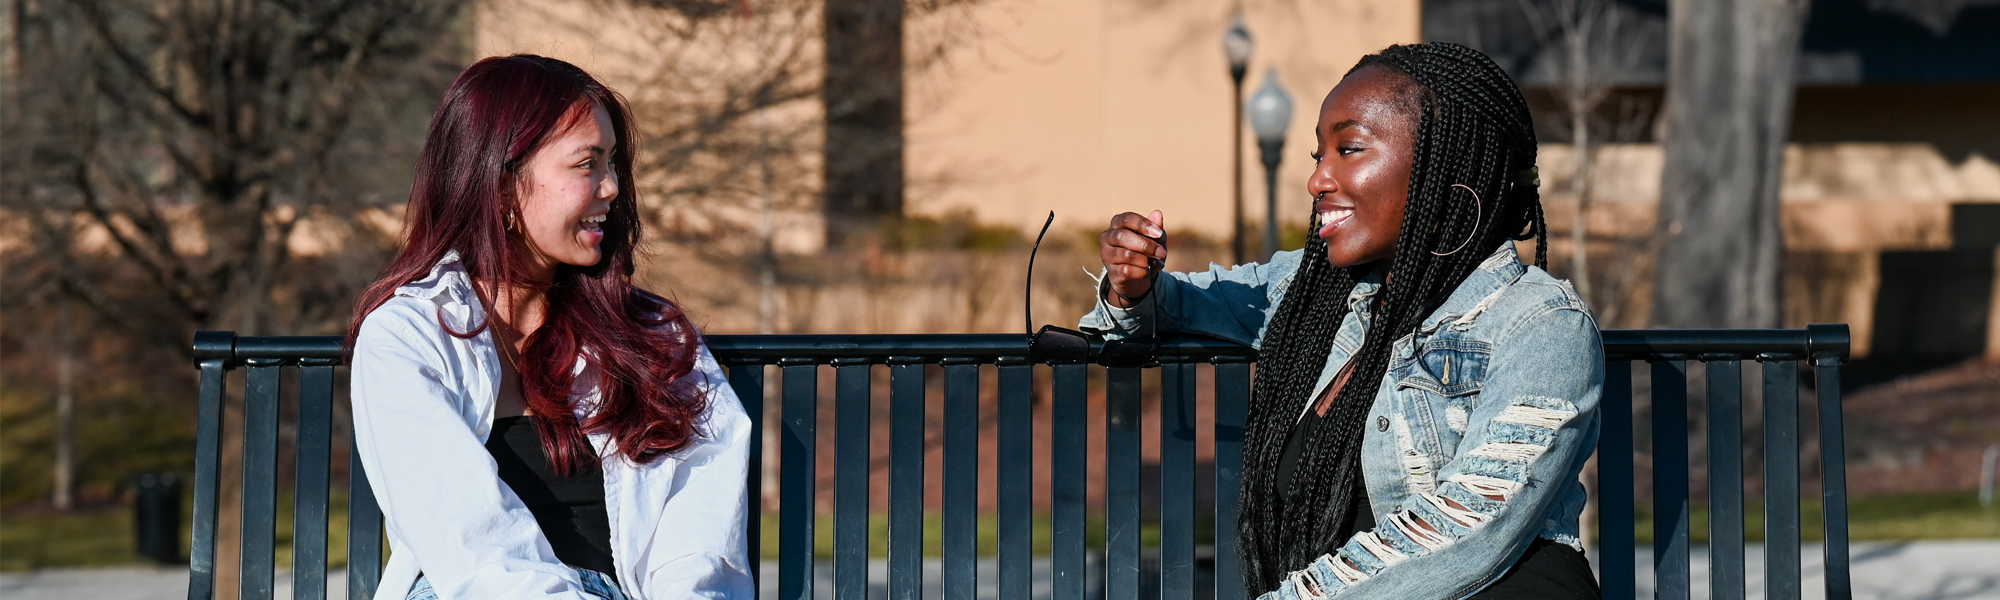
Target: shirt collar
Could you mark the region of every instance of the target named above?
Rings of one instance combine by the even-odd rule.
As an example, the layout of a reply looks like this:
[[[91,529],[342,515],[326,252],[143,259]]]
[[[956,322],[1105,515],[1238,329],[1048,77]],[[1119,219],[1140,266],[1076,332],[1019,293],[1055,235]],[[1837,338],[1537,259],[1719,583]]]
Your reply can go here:
[[[442,293],[451,292],[454,299],[462,299],[470,290],[470,282],[459,253],[455,250],[450,250],[435,264],[429,274],[422,278],[403,285],[396,289],[395,294],[423,299],[433,299]]]

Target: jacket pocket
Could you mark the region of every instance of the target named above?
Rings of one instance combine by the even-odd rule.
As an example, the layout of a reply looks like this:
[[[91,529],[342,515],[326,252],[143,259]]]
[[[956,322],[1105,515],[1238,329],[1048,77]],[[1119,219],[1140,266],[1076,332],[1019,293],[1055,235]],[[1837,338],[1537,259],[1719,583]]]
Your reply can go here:
[[[1477,392],[1481,389],[1492,352],[1490,343],[1454,337],[1442,337],[1426,340],[1416,355],[1397,361],[1391,370],[1399,374],[1398,387],[1417,388],[1445,398],[1463,397]]]
[[[1452,458],[1465,433],[1470,414],[1477,404],[1491,354],[1490,343],[1456,337],[1438,337],[1422,342],[1419,351],[1392,364],[1396,385],[1396,412],[1390,422],[1401,445],[1404,474],[1417,490],[1426,489],[1429,477]]]

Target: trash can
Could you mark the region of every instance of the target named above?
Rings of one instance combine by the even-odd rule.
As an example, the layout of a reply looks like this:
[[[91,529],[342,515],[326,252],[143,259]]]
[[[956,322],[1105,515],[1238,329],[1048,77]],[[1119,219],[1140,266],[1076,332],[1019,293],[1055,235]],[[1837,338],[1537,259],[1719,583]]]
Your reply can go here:
[[[138,556],[165,564],[182,562],[179,550],[180,525],[183,512],[180,507],[181,486],[177,477],[170,472],[140,474],[132,478],[136,496],[134,506],[135,548]]]

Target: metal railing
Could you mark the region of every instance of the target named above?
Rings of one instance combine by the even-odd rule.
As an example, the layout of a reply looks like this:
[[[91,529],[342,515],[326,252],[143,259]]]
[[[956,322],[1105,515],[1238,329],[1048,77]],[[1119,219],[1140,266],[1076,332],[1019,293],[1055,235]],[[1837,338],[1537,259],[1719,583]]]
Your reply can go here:
[[[1157,479],[1142,481],[1143,368],[1104,369],[1103,506],[1088,506],[1090,364],[1048,364],[1028,355],[1020,335],[744,335],[706,338],[759,431],[764,429],[766,365],[779,369],[779,512],[777,592],[781,599],[868,597],[871,368],[884,364],[889,372],[887,540],[888,598],[913,600],[923,593],[927,364],[942,366],[940,521],[943,596],[970,599],[977,592],[981,365],[993,365],[997,375],[995,469],[997,591],[1002,599],[1031,595],[1036,472],[1046,471],[1050,489],[1050,582],[1053,599],[1136,598],[1156,585],[1161,598],[1194,598],[1198,581],[1211,582],[1214,599],[1242,599],[1235,532],[1242,437],[1254,350],[1196,338],[1169,338],[1161,349]],[[1607,598],[1629,598],[1635,591],[1632,361],[1648,361],[1652,371],[1655,587],[1659,598],[1689,598],[1689,461],[1686,440],[1687,361],[1707,362],[1711,592],[1714,598],[1743,598],[1745,593],[1741,417],[1741,362],[1763,362],[1766,597],[1795,599],[1801,594],[1798,362],[1811,361],[1817,385],[1825,526],[1825,587],[1829,598],[1850,598],[1839,368],[1849,352],[1846,325],[1815,325],[1803,330],[1616,330],[1603,332],[1607,363],[1599,471],[1601,583]],[[293,575],[296,598],[324,598],[332,382],[341,354],[338,337],[239,337],[227,332],[200,332],[194,350],[202,375],[189,598],[212,597],[224,374],[246,368],[242,598],[269,598],[272,590],[280,368],[299,367],[299,408]],[[380,581],[381,519],[359,462],[350,460],[348,598],[368,597]],[[819,380],[823,366],[834,371],[831,590],[814,590]],[[1142,498],[1146,484],[1157,486],[1158,567],[1142,567]],[[1033,408],[1039,372],[1047,372],[1050,415],[1046,464],[1035,464]],[[1212,364],[1213,417],[1197,424],[1197,368]],[[1210,526],[1212,573],[1197,577],[1197,526]],[[1196,470],[1198,428],[1213,432],[1212,477]],[[1103,516],[1102,562],[1086,560],[1092,512]],[[752,557],[759,556],[760,520],[747,523]],[[1213,486],[1213,507],[1197,507],[1196,486]],[[762,464],[762,436],[752,436],[753,464]],[[760,501],[762,478],[752,473],[750,499]],[[1102,590],[1086,588],[1101,575]]]

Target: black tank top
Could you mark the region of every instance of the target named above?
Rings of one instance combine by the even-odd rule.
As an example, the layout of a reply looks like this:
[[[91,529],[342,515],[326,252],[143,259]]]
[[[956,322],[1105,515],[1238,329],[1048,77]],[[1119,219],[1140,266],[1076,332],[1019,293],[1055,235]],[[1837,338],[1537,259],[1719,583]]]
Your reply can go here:
[[[591,570],[615,576],[602,469],[596,460],[590,461],[587,467],[567,477],[556,475],[544,452],[538,429],[531,416],[495,418],[492,432],[484,446],[497,462],[499,478],[519,496],[534,516],[558,559],[569,566]],[[586,445],[584,449],[597,459],[591,447]]]
[[[1277,480],[1288,489],[1306,445],[1319,429],[1329,426],[1326,419],[1310,408],[1291,431],[1277,467]],[[1354,491],[1351,495],[1351,508],[1347,522],[1343,524],[1337,537],[1341,539],[1351,538],[1356,533],[1374,529],[1376,525],[1364,481],[1357,478]],[[1287,495],[1286,502],[1294,502],[1300,499]]]

